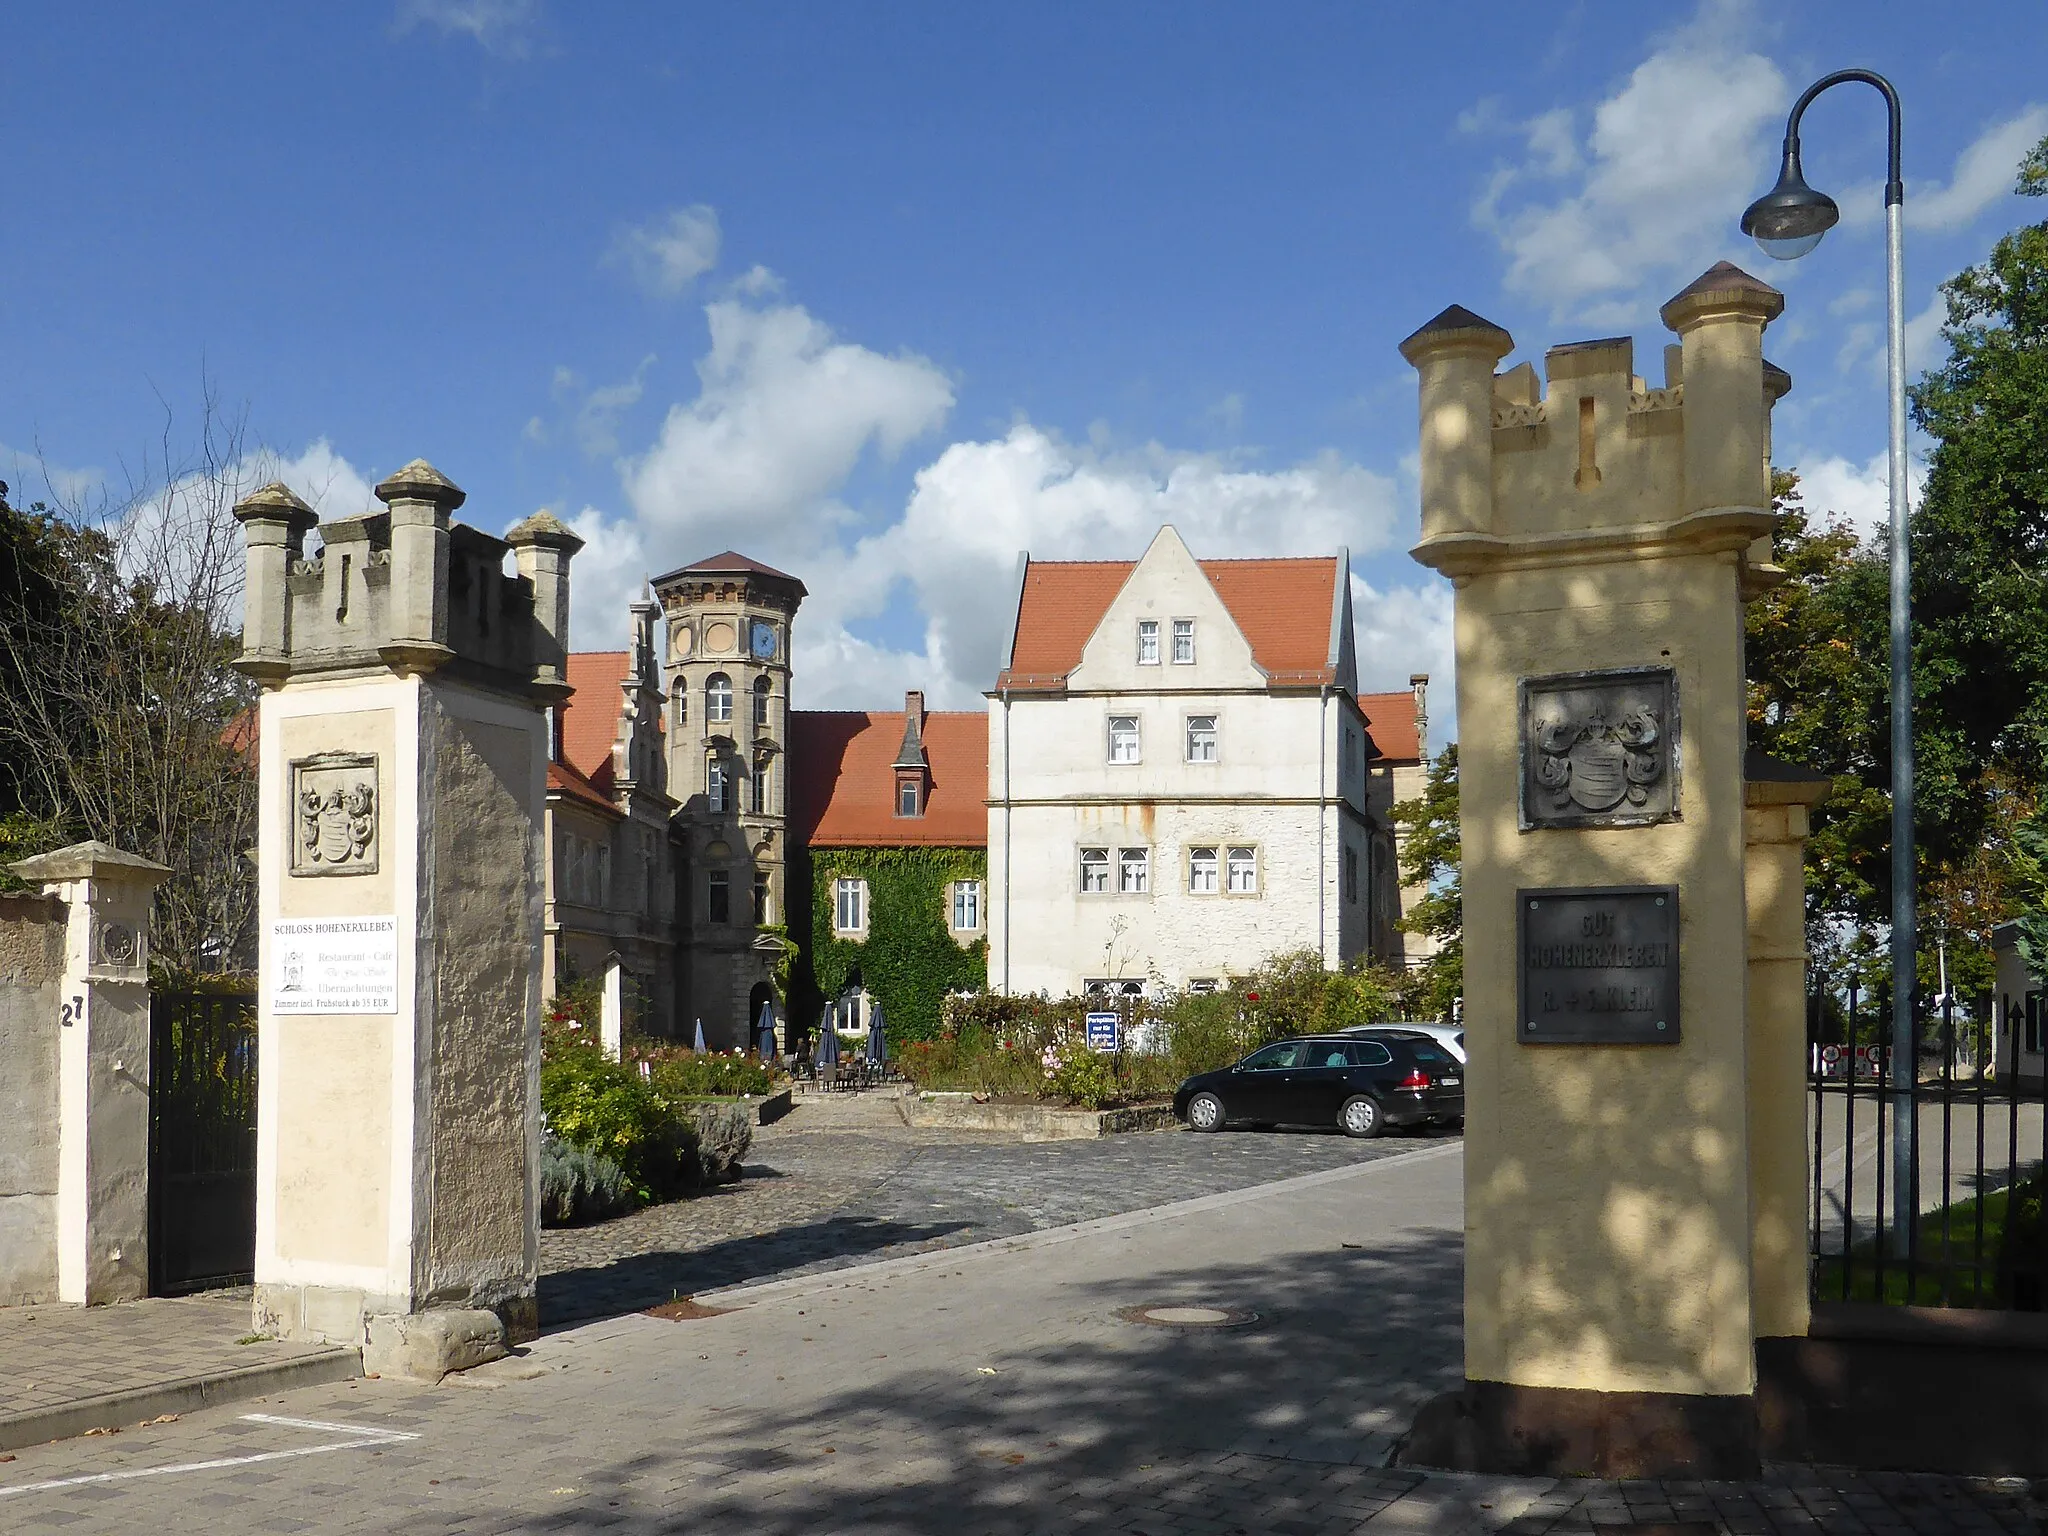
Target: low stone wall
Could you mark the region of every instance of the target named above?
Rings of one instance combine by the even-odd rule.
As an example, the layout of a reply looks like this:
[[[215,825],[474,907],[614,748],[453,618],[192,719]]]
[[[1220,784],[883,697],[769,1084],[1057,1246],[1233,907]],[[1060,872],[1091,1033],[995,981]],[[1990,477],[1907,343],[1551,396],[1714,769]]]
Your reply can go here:
[[[985,1131],[1009,1135],[1028,1142],[1089,1138],[1121,1133],[1173,1129],[1179,1125],[1169,1104],[1145,1105],[1097,1111],[1046,1106],[977,1102],[967,1093],[919,1093],[899,1101],[906,1121],[915,1128]]]

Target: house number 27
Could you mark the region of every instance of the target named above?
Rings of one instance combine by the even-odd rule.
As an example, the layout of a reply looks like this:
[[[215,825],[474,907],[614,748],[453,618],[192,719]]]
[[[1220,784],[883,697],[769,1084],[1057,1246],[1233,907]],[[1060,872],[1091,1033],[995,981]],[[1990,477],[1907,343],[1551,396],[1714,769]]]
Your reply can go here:
[[[83,998],[80,994],[62,1005],[60,1017],[62,1027],[69,1027],[81,1021],[83,1014]]]

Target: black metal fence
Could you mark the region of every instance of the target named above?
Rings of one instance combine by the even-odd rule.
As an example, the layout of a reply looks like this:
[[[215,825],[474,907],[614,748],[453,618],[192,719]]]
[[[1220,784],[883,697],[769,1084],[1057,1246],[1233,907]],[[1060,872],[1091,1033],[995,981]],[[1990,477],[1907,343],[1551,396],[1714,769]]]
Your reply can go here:
[[[1810,999],[1811,1289],[1814,1300],[2040,1311],[2048,1272],[2048,1221],[2043,1220],[2044,1165],[2048,1165],[2048,1100],[2041,1077],[2016,1078],[2017,1030],[1966,1016],[1949,1001],[1923,1025],[1911,1088],[1891,1082],[1890,1008],[1865,1008],[1854,987],[1843,996]],[[1897,1165],[1903,1140],[1904,1199]]]
[[[243,992],[187,991],[155,993],[151,1005],[151,1101],[149,1167],[150,1290],[154,1295],[174,1295],[248,1281],[253,1271],[255,1220],[257,1041],[254,997]]]

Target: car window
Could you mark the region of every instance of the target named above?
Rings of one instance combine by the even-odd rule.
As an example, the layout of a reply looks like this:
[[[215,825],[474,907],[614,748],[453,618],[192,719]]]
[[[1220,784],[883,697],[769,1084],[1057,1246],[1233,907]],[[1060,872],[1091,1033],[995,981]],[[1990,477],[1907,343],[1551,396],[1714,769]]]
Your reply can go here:
[[[1392,1064],[1392,1055],[1385,1045],[1376,1041],[1361,1041],[1352,1044],[1349,1048],[1354,1064],[1361,1067],[1385,1066]]]
[[[1281,1042],[1264,1048],[1245,1059],[1242,1065],[1244,1069],[1253,1071],[1283,1069],[1293,1067],[1297,1058],[1298,1042]]]
[[[1449,1062],[1453,1059],[1448,1054],[1432,1045],[1416,1043],[1411,1046],[1412,1054],[1415,1060],[1429,1064],[1440,1064]]]
[[[1454,1037],[1455,1045],[1462,1051],[1465,1047],[1465,1035],[1463,1031],[1459,1031]]]
[[[1351,1065],[1347,1047],[1340,1044],[1320,1045],[1315,1047],[1315,1064],[1323,1067],[1342,1068]]]

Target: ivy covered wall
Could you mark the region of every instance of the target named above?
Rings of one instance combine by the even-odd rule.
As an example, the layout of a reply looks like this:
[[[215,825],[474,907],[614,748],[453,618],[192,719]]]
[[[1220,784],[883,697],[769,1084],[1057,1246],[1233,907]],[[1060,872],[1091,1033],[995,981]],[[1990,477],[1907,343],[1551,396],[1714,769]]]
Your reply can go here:
[[[950,992],[986,988],[988,943],[983,938],[963,947],[950,932],[951,883],[960,880],[981,880],[984,921],[988,913],[987,854],[982,848],[834,848],[813,850],[790,871],[806,889],[791,891],[791,914],[809,909],[810,919],[791,979],[791,1015],[808,1028],[828,998],[838,994],[852,968],[858,966],[865,989],[882,1003],[891,1040],[934,1038],[938,1030],[941,1000]],[[834,882],[842,876],[867,880],[869,901],[867,938],[857,941],[834,933]]]

